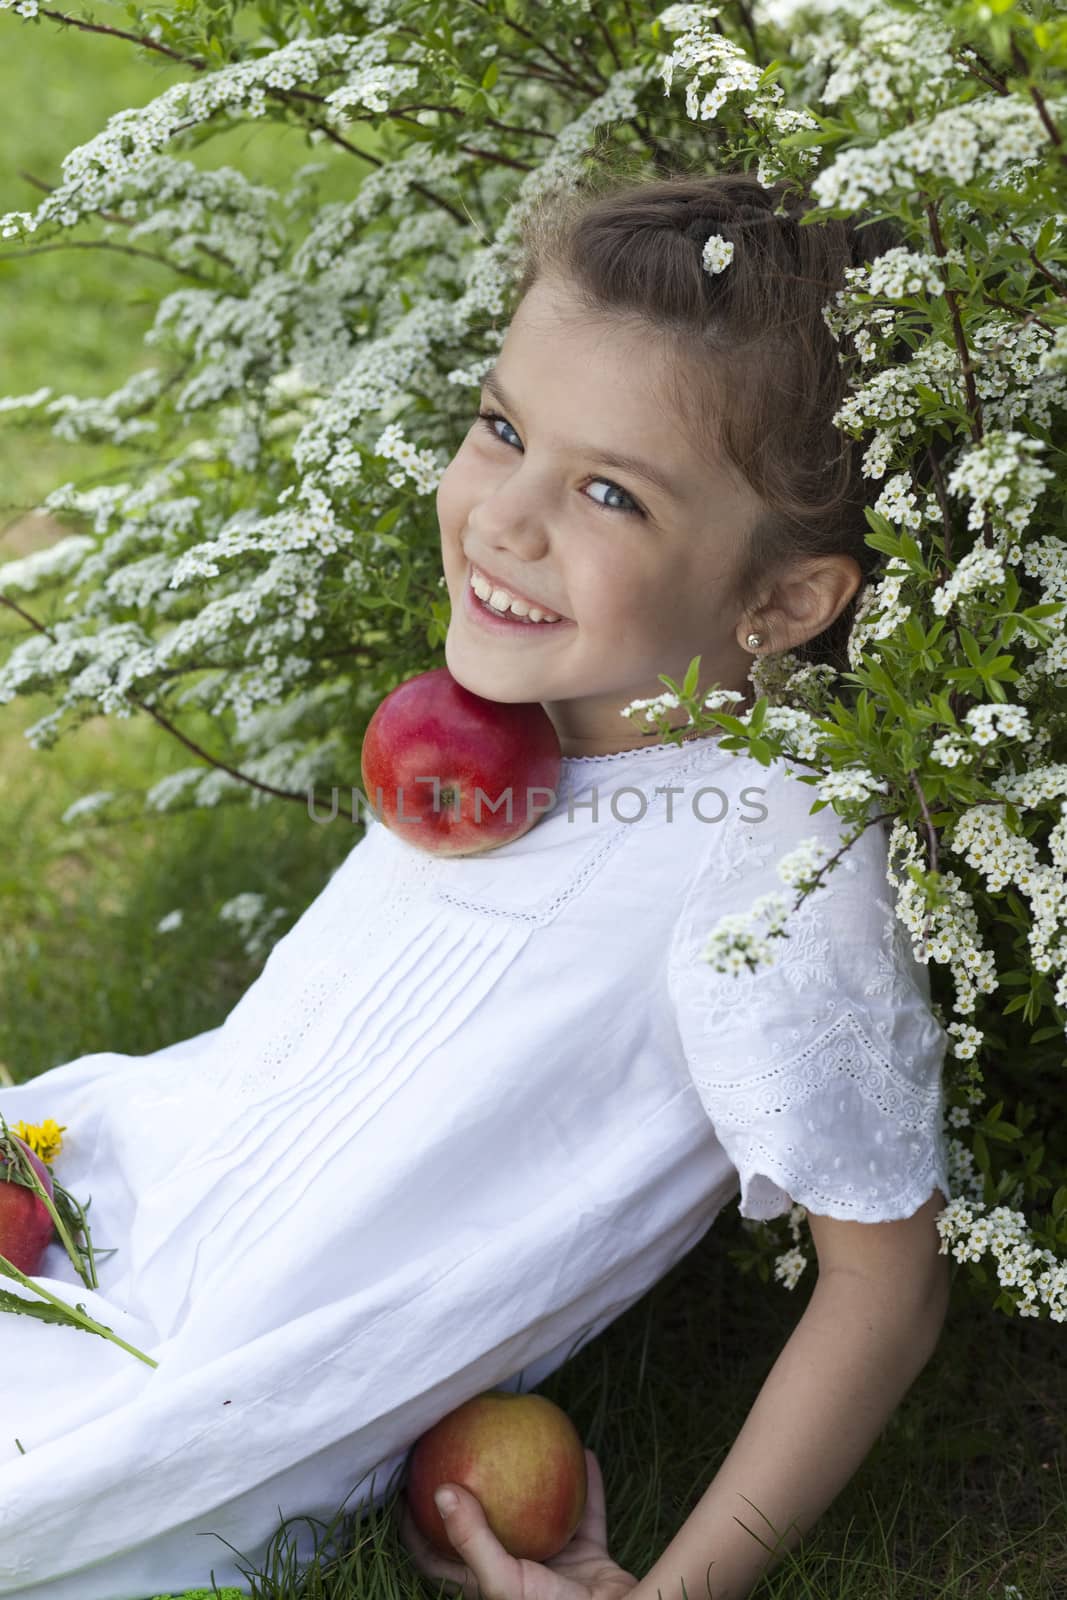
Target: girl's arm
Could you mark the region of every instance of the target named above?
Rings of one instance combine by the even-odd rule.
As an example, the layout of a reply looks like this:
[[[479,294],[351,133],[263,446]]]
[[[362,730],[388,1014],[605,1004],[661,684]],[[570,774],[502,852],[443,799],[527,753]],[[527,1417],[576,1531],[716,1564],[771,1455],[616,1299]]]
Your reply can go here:
[[[641,1578],[626,1600],[685,1600],[705,1600],[745,1600],[760,1577],[794,1547],[858,1469],[889,1418],[935,1350],[947,1312],[950,1286],[950,1259],[938,1254],[933,1218],[947,1203],[937,1190],[918,1214],[899,1223],[843,1223],[809,1216],[821,1269],[809,1303],[769,1374],[725,1461],[695,1509],[648,1573]]]

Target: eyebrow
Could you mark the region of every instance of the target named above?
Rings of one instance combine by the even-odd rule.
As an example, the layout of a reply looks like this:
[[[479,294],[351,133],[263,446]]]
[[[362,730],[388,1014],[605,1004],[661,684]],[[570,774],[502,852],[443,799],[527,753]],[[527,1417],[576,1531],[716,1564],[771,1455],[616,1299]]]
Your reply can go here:
[[[648,481],[670,497],[678,501],[683,497],[669,479],[654,466],[640,458],[590,445],[574,445],[576,451],[598,461]],[[517,408],[505,393],[494,367],[486,372],[481,381],[484,388],[508,410],[517,414]]]

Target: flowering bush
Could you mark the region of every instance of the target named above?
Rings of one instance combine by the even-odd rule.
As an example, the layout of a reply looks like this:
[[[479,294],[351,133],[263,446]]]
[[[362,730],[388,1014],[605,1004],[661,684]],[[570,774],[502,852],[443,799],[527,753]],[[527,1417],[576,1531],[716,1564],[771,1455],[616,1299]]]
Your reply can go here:
[[[873,204],[901,225],[910,243],[853,272],[823,316],[860,357],[837,427],[868,442],[864,471],[885,483],[866,540],[887,558],[856,619],[846,673],[773,655],[754,664],[755,708],[732,717],[726,692],[697,704],[695,674],[629,711],[651,721],[673,706],[763,762],[783,755],[849,823],[891,818],[891,882],[953,1045],[944,1070],[953,1196],[937,1227],[978,1291],[1003,1311],[1067,1321],[1067,1124],[1062,1042],[1067,1011],[1067,786],[1062,689],[1067,665],[1063,409],[1067,394],[1066,17],[1041,0],[848,0],[835,4],[672,5],[657,15],[625,0],[546,0],[535,9],[476,0],[458,12],[445,0],[266,0],[253,15],[197,0],[177,11],[127,6],[130,43],[188,66],[189,79],[117,117],[65,160],[61,179],[35,209],[0,219],[12,249],[86,233],[117,250],[146,239],[176,274],[146,340],[156,359],[109,396],[85,399],[43,391],[0,401],[9,426],[46,417],[60,438],[121,442],[131,455],[127,482],[86,491],[64,483],[42,502],[71,532],[50,549],[0,568],[0,602],[25,625],[0,666],[0,701],[45,691],[56,704],[27,734],[42,749],[90,715],[148,713],[197,758],[145,794],[147,808],[299,800],[318,782],[350,784],[369,714],[399,680],[434,666],[447,629],[432,492],[469,423],[476,386],[503,339],[518,260],[517,226],[540,195],[573,186],[591,164],[620,158],[653,171],[742,164],[765,184],[785,175],[809,186],[819,220]],[[180,156],[216,131],[256,119],[283,123],[354,166],[350,201],[319,204],[314,161],[282,193],[227,167],[205,172]],[[781,865],[786,886],[763,934],[734,925],[710,931],[708,958],[722,968],[771,952],[791,908],[835,866],[805,848]],[[746,1225],[737,1264],[793,1286],[812,1254],[798,1206],[787,1219]],[[208,751],[182,732],[184,707],[209,711],[220,745]],[[33,0],[0,0],[24,18],[86,25]],[[109,816],[114,796],[80,800],[80,815]]]

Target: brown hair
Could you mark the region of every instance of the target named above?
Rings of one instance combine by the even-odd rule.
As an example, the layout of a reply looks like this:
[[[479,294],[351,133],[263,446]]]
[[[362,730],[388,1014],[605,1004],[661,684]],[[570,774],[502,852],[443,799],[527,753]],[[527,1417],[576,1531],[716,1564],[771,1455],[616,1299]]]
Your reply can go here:
[[[762,588],[798,559],[841,553],[854,557],[863,577],[857,592],[830,626],[792,651],[800,661],[848,669],[846,643],[864,587],[884,557],[865,543],[864,505],[872,504],[885,485],[860,472],[867,441],[850,439],[830,421],[847,395],[849,372],[859,361],[849,339],[837,340],[824,321],[822,308],[845,283],[844,272],[905,241],[892,221],[858,215],[798,227],[798,219],[815,203],[798,196],[786,179],[766,187],[744,172],[676,174],[639,180],[601,169],[570,190],[541,197],[519,221],[518,301],[541,277],[561,275],[589,313],[622,315],[663,334],[677,354],[670,398],[676,414],[691,423],[700,448],[735,469],[761,499],[765,508],[752,527],[733,591],[740,612],[753,611]],[[714,276],[702,267],[701,252],[711,232],[735,243],[733,260]]]

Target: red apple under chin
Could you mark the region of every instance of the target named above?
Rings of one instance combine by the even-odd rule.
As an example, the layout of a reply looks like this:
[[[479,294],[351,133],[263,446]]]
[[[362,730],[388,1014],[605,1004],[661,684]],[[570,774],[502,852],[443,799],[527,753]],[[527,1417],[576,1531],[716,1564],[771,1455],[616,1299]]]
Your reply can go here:
[[[416,847],[441,856],[475,855],[495,848],[525,834],[556,801],[561,767],[561,747],[552,721],[539,703],[506,703],[489,700],[462,687],[445,667],[419,674],[394,688],[377,707],[368,724],[362,746],[361,765],[365,801],[386,826]]]
[[[542,1395],[495,1390],[474,1397],[438,1421],[412,1446],[405,1492],[411,1516],[417,1528],[438,1552],[454,1560],[456,1555],[432,1495],[443,1482],[467,1488],[479,1500],[493,1533],[511,1556],[545,1562],[560,1552],[570,1542],[584,1514],[587,1494],[587,1468],[582,1440],[566,1412]]]
[[[10,1163],[0,1154],[0,1253],[28,1277],[38,1273],[46,1248],[54,1236],[54,1224],[46,1206],[36,1193],[20,1183],[7,1179]],[[53,1181],[48,1168],[23,1140],[9,1131],[8,1137],[25,1152],[50,1198],[54,1197]]]

